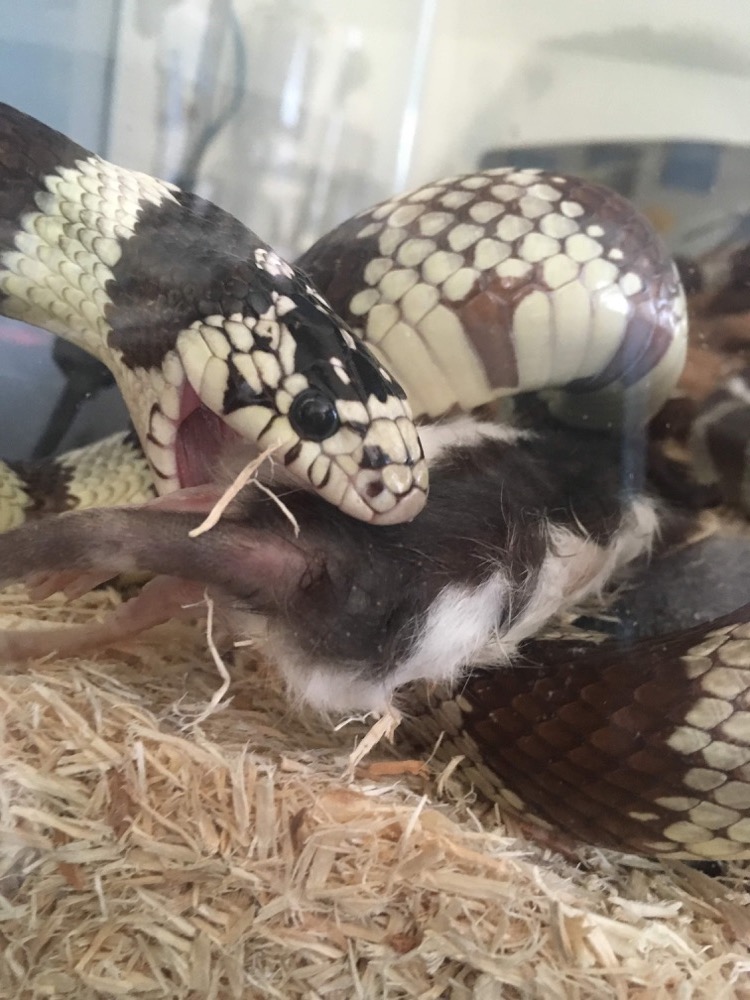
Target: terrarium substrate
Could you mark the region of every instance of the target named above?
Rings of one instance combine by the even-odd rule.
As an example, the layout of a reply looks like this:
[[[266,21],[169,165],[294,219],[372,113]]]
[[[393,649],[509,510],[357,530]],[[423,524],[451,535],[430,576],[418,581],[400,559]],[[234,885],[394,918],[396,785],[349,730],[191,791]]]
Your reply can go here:
[[[534,842],[474,794],[457,759],[446,767],[430,751],[383,739],[355,765],[350,758],[374,720],[337,722],[291,708],[275,676],[244,651],[229,666],[232,681],[222,706],[206,716],[206,707],[221,682],[200,626],[172,624],[106,655],[3,670],[0,679],[0,940],[0,997],[280,998],[389,998],[480,998],[750,998],[750,915],[746,863],[727,864],[716,877],[681,863],[664,864],[587,848],[568,856]],[[18,588],[0,595],[0,627],[34,626],[40,621],[83,621],[121,600],[114,591],[97,592],[69,607],[60,599],[33,605]]]

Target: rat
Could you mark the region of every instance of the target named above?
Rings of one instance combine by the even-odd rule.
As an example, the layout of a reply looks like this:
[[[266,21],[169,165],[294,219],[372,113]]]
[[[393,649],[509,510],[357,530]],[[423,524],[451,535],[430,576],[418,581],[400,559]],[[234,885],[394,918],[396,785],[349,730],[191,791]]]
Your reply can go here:
[[[214,528],[192,538],[191,534],[222,491],[209,486],[190,489],[137,506],[72,511],[35,520],[0,536],[0,586],[24,579],[36,580],[37,597],[60,589],[72,598],[124,572],[143,571],[156,575],[141,592],[100,623],[50,629],[0,632],[0,659],[17,663],[53,652],[66,656],[112,644],[176,616],[205,614],[207,595],[236,640],[251,639],[279,670],[294,697],[322,711],[383,711],[403,684],[416,680],[455,683],[473,667],[509,663],[523,640],[537,633],[552,616],[587,596],[602,590],[620,569],[651,552],[663,520],[662,508],[640,481],[638,461],[623,461],[623,439],[554,425],[542,433],[462,417],[420,429],[430,469],[430,497],[425,509],[409,523],[377,527],[351,518],[287,480],[275,465],[261,479],[298,521],[299,533],[273,499],[250,484],[235,498]]]

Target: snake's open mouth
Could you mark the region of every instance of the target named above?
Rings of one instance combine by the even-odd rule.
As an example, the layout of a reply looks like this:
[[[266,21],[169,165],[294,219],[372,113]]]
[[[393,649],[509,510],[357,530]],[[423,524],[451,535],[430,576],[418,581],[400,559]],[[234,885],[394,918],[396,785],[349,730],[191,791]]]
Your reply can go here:
[[[199,406],[179,425],[175,446],[178,479],[182,488],[201,485],[215,479],[216,462],[223,452],[227,442],[231,440],[239,440],[239,436],[220,418],[203,406]]]
[[[180,488],[198,486],[216,480],[217,466],[229,443],[240,440],[240,436],[224,420],[201,403],[192,387],[186,383],[182,389],[180,413],[174,445],[177,475]]]

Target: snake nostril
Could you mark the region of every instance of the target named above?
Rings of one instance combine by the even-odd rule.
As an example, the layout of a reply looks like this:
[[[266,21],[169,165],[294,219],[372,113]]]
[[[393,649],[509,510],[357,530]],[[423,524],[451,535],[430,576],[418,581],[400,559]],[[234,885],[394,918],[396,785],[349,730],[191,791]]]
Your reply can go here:
[[[368,497],[373,499],[381,495],[385,488],[384,484],[378,481],[374,481],[369,483],[365,491]]]
[[[380,469],[386,466],[389,461],[388,457],[379,445],[365,445],[363,448],[363,455],[362,464],[363,468],[372,469]]]

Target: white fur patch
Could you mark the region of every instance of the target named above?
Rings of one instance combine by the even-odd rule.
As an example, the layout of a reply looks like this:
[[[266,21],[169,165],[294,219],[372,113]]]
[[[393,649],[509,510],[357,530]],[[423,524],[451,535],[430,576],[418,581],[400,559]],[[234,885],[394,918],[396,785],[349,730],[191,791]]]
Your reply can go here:
[[[488,438],[511,444],[523,439],[531,438],[533,434],[506,424],[478,421],[469,416],[462,416],[455,419],[427,425],[420,425],[419,434],[428,466],[432,466],[447,449],[457,446],[465,447],[478,444]]]
[[[640,498],[623,517],[623,524],[607,546],[602,547],[587,537],[556,526],[549,527],[550,549],[543,563],[533,595],[506,633],[497,639],[502,651],[503,658],[507,657],[521,641],[534,635],[550,618],[588,596],[600,594],[615,573],[635,559],[650,552],[658,530],[658,518],[653,502]],[[493,651],[489,650],[490,660],[481,662],[492,662]]]
[[[523,606],[513,609],[513,595],[506,574],[499,566],[485,581],[475,587],[456,584],[445,587],[429,609],[406,657],[384,678],[372,681],[366,668],[350,672],[345,663],[338,666],[312,662],[275,629],[269,635],[268,653],[278,664],[293,696],[321,711],[384,711],[399,687],[414,680],[455,683],[472,667],[508,664],[520,642],[536,634],[550,618],[589,595],[599,593],[617,570],[639,556],[648,554],[658,531],[658,516],[653,502],[640,498],[625,513],[621,527],[607,546],[600,546],[585,535],[552,524],[549,529],[549,547],[533,591]],[[500,626],[502,620],[511,622],[503,631]]]
[[[439,682],[452,682],[460,672],[471,664],[497,626],[499,619],[507,607],[509,598],[509,584],[505,573],[498,569],[483,583],[476,587],[461,585],[448,585],[440,594],[430,608],[416,646],[406,660],[398,666],[392,679],[395,687],[411,681],[426,678]]]

